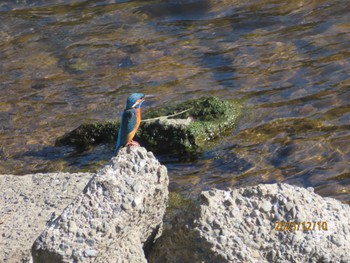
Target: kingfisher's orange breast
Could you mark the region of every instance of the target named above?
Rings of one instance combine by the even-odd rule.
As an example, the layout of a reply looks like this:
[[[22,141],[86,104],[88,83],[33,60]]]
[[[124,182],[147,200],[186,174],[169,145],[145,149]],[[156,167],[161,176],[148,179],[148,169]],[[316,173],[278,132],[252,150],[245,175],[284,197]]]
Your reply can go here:
[[[140,125],[141,121],[141,112],[140,108],[135,108],[137,109],[134,109],[136,121],[135,128],[128,134],[127,139],[127,143],[128,143],[132,140],[136,133]]]

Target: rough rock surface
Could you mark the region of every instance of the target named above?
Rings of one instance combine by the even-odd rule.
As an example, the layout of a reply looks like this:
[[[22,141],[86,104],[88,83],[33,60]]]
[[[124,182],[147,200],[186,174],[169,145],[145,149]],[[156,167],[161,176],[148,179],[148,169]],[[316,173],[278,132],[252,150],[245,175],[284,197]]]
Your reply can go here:
[[[149,262],[287,262],[350,262],[350,229],[349,206],[331,198],[324,198],[314,193],[312,188],[306,189],[284,184],[274,184],[270,185],[262,185],[227,191],[214,189],[202,192],[201,196],[195,205],[174,219],[177,225],[166,226],[162,237],[158,240],[149,257]],[[317,225],[314,230],[302,231],[302,224],[299,230],[292,230],[276,231],[276,224],[281,221],[288,222],[327,222],[327,230],[319,229]],[[187,221],[180,217],[187,216]]]
[[[32,246],[33,262],[105,262],[147,262],[142,248],[151,243],[161,227],[168,197],[168,178],[166,168],[158,163],[153,154],[140,147],[126,147],[121,150],[116,158],[112,159],[109,165],[100,170],[91,180],[84,190],[62,213],[38,238]]]
[[[87,173],[76,173],[72,174],[66,173],[51,173],[49,174],[30,174],[22,176],[10,175],[0,175],[0,262],[9,263],[28,262],[31,260],[30,251],[34,240],[42,231],[49,220],[57,217],[66,206],[71,203],[78,193],[82,191],[93,174]]]

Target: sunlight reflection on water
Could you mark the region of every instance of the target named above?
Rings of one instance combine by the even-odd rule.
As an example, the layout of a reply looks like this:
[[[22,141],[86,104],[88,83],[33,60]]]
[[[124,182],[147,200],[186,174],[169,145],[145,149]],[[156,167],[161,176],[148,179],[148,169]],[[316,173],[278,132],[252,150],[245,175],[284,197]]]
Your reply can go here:
[[[223,98],[244,100],[244,113],[235,134],[217,139],[218,145],[194,163],[168,163],[172,190],[186,192],[215,187],[232,187],[267,182],[282,181],[305,186],[312,186],[322,195],[336,197],[344,201],[350,201],[350,174],[348,165],[350,160],[350,104],[350,81],[349,22],[350,4],[347,0],[329,1],[240,1],[207,1],[49,1],[1,1],[0,6],[0,81],[1,85],[0,100],[0,172],[19,174],[42,171],[77,171],[95,169],[112,156],[108,146],[100,146],[94,151],[77,155],[70,149],[56,149],[52,147],[56,138],[84,123],[118,118],[128,94],[135,92],[159,95],[146,103],[145,108],[164,104],[169,101],[181,101],[210,94]]]

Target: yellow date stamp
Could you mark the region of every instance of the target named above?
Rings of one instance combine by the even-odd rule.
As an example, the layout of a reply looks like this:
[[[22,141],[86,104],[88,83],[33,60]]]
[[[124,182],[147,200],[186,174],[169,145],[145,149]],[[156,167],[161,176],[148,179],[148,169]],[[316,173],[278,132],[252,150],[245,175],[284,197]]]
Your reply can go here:
[[[307,221],[309,222],[291,222],[277,221],[275,226],[275,230],[278,231],[326,231],[328,230],[328,226],[327,222],[323,221],[313,222]]]

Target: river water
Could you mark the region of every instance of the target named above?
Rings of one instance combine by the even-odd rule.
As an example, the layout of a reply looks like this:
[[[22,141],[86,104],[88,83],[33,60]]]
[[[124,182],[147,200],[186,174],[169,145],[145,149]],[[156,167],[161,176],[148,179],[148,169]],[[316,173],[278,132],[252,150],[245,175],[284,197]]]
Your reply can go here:
[[[83,123],[118,119],[129,94],[135,92],[156,95],[143,105],[144,109],[208,95],[242,101],[243,113],[237,128],[232,134],[218,138],[210,151],[206,152],[196,161],[184,163],[178,162],[166,162],[171,180],[170,190],[188,194],[212,187],[237,187],[262,183],[285,182],[306,187],[312,186],[321,195],[334,197],[345,202],[350,201],[350,0],[264,0],[230,1],[226,0],[150,1],[136,1],[2,0],[0,7],[0,174],[23,174],[35,172],[66,171],[91,171],[100,167],[112,156],[111,146],[99,146],[87,152],[77,153],[72,149],[54,147],[55,139]]]

